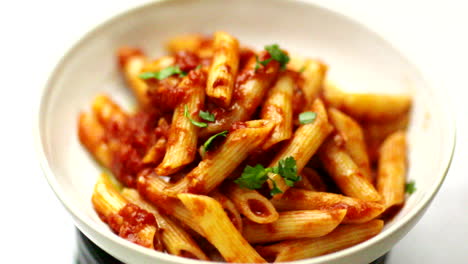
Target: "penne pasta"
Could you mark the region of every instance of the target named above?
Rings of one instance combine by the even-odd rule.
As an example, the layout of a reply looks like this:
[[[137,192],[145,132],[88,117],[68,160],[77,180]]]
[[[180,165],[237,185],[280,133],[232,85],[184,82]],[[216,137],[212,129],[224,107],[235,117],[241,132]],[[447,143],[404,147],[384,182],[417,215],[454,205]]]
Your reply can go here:
[[[293,57],[290,62],[290,66],[293,70],[301,72],[301,76],[303,77],[304,81],[302,88],[306,101],[307,105],[311,105],[321,92],[328,67],[322,62],[318,60],[308,59],[302,59]]]
[[[160,162],[161,162],[164,157],[166,149],[167,142],[166,138],[162,137],[156,141],[156,142],[146,153],[142,160],[143,164],[156,164]]]
[[[275,124],[275,128],[270,136],[263,145],[263,149],[267,149],[279,142],[291,138],[292,134],[292,128],[293,124],[292,119],[293,118],[292,101],[294,86],[294,80],[288,73],[281,73],[277,81],[270,91],[263,105],[260,118],[273,121]]]
[[[147,62],[144,64],[139,73],[146,72],[157,72],[163,70],[163,69],[168,67],[174,65],[176,61],[174,56],[162,56],[156,60]]]
[[[408,112],[411,106],[411,100],[410,96],[404,95],[392,95],[370,94],[358,94],[346,93],[340,90],[334,85],[330,83],[326,83],[324,87],[324,97],[330,106],[337,108],[357,119],[362,120],[380,122],[392,120],[405,113]]]
[[[313,168],[304,167],[301,174],[302,176],[302,180],[306,179],[309,183],[310,187],[304,188],[304,187],[301,189],[309,189],[313,191],[322,192],[326,191],[327,190],[327,186],[321,177]],[[300,188],[301,185],[296,184],[295,188],[296,187]]]
[[[238,231],[242,233],[243,227],[242,217],[241,216],[235,204],[227,197],[223,194],[217,190],[216,190],[212,192],[211,191],[210,196],[220,203],[220,204],[226,213],[232,223],[236,228]]]
[[[393,206],[401,205],[404,203],[405,191],[406,157],[407,159],[406,150],[406,137],[404,131],[397,131],[389,136],[383,143],[380,149],[380,154],[377,179],[377,189],[382,196],[385,206],[387,209]]]
[[[184,34],[186,35],[181,35],[171,38],[168,42],[166,47],[170,53],[176,53],[182,51],[188,51],[196,53],[199,57],[204,58],[209,58],[213,56],[213,40],[204,36],[200,34]]]
[[[193,218],[204,232],[206,239],[218,249],[220,253],[227,262],[248,263],[267,263],[249,244],[242,236],[231,222],[221,206],[217,201],[210,197],[202,195],[197,195],[185,193],[177,195],[178,197],[191,213]]]
[[[169,175],[175,173],[185,165],[193,161],[195,158],[197,148],[198,128],[192,120],[199,122],[198,114],[203,106],[205,97],[204,92],[204,85],[205,79],[203,70],[192,71],[179,83],[178,88],[186,93],[185,100],[179,103],[174,111],[172,123],[169,133],[169,137],[166,148],[166,152],[163,160],[155,170],[158,175]]]
[[[81,113],[79,117],[78,128],[78,134],[80,141],[92,155],[94,159],[100,163],[103,167],[110,168],[112,160],[112,155],[111,151],[109,147],[105,142],[105,130],[92,113]]]
[[[114,129],[115,126],[118,129],[124,128],[128,118],[127,114],[114,102],[106,95],[100,94],[95,97],[92,104],[92,110],[95,115],[99,121],[105,129]]]
[[[344,140],[344,147],[346,151],[356,164],[359,168],[364,176],[371,182],[373,182],[373,180],[370,168],[369,158],[367,152],[366,146],[362,129],[357,122],[350,117],[346,115],[340,111],[334,108],[330,108],[328,112],[329,114],[330,120],[343,140]]]
[[[157,224],[153,215],[133,204],[127,202],[113,186],[113,185],[104,173],[100,175],[94,189],[92,199],[93,206],[100,217],[104,222],[108,223],[111,229],[120,236],[130,241],[148,248],[153,248],[159,250],[163,250],[157,234],[158,228]],[[138,217],[138,222],[133,218]]]
[[[295,211],[281,212],[277,221],[266,224],[260,224],[252,222],[248,220],[244,222],[244,230],[243,235],[248,242],[253,244],[274,242],[284,240],[302,238],[307,238],[320,237],[326,235],[338,226],[346,214],[346,209],[325,211],[323,210],[311,210]]]
[[[314,122],[302,125],[297,129],[292,138],[280,151],[275,157],[270,164],[270,167],[276,166],[280,160],[284,159],[291,156],[296,160],[297,170],[299,173],[304,167],[333,129],[331,125],[329,124],[327,114],[322,101],[320,99],[316,99],[310,109],[312,111],[316,113],[316,119]],[[289,188],[284,181],[279,175],[274,175],[272,179],[283,193]],[[269,184],[270,188],[274,188],[270,181]],[[283,194],[278,194],[274,197],[279,197]]]
[[[279,199],[271,199],[272,203],[278,211],[305,210],[323,210],[344,209],[348,210],[342,223],[352,224],[350,223],[363,223],[371,220],[379,216],[384,210],[383,205],[379,203],[360,200],[358,199],[332,193],[309,191],[295,188],[291,188]]]
[[[253,120],[244,123],[238,124],[238,128],[229,133],[225,142],[219,149],[212,153],[208,153],[206,158],[200,162],[198,166],[191,171],[186,177],[167,190],[173,196],[178,193],[185,192],[204,194],[208,193],[216,188],[225,178],[229,176],[240,163],[248,156],[249,152],[255,149],[261,145],[269,135],[274,125],[269,120]],[[224,161],[229,160],[229,162]]]
[[[230,105],[236,77],[239,65],[239,45],[238,40],[227,33],[220,31],[214,33],[213,47],[214,51],[213,60],[209,71],[206,88],[206,93],[214,102],[223,107],[227,107]]]
[[[319,256],[327,254],[356,245],[375,236],[382,230],[384,222],[381,220],[373,220],[364,224],[346,225],[342,225],[327,235],[317,238],[309,238],[293,240],[282,242],[268,246],[261,246],[256,248],[262,256],[273,257],[275,262],[281,262],[292,261]]]
[[[195,259],[204,260],[208,260],[208,258],[191,237],[182,227],[168,217],[161,214],[159,212],[156,208],[143,199],[136,190],[128,188],[124,188],[121,193],[124,198],[130,202],[153,214],[159,226],[162,230],[161,237],[162,242],[166,250],[173,255]]]
[[[267,90],[276,78],[279,70],[280,64],[276,61],[272,61],[268,63],[266,67],[255,70],[256,65],[256,61],[255,57],[251,57],[243,70],[237,79],[235,93],[231,105],[225,113],[216,118],[216,122],[208,124],[208,127],[203,130],[200,135],[203,138],[207,137],[212,134],[227,130],[231,127],[231,125],[239,121],[246,121],[252,116],[257,108],[260,104]],[[264,52],[260,57],[264,58],[266,56]]]
[[[275,222],[278,218],[278,213],[270,201],[263,196],[255,190],[241,188],[237,184],[229,183],[226,187],[226,194],[232,201],[241,214],[250,220],[254,222],[263,224]]]
[[[364,177],[362,172],[358,166],[354,162],[345,150],[339,146],[334,138],[329,138],[323,145],[319,154],[321,160],[326,170],[343,193],[348,196],[368,201],[378,201],[382,198],[368,179]]]

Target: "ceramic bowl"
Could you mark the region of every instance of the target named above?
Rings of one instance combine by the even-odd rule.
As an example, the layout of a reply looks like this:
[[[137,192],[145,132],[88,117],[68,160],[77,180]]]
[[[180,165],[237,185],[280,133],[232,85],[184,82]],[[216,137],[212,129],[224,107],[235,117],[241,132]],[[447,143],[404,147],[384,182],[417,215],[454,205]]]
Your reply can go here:
[[[77,118],[80,111],[88,109],[92,98],[97,92],[106,92],[123,105],[130,106],[135,103],[122,80],[116,64],[115,52],[118,47],[125,45],[141,47],[152,57],[164,54],[164,41],[177,34],[191,32],[211,33],[216,30],[223,30],[231,33],[242,42],[260,49],[266,44],[277,43],[292,53],[319,58],[330,66],[329,78],[345,89],[395,93],[411,93],[414,97],[409,134],[409,167],[408,178],[416,181],[417,191],[409,197],[402,211],[387,224],[381,233],[369,240],[345,250],[319,257],[294,262],[313,264],[323,263],[332,264],[368,263],[390,250],[419,220],[442,184],[450,163],[455,141],[455,131],[452,116],[447,109],[447,102],[438,89],[425,81],[416,67],[406,60],[399,51],[381,37],[364,26],[338,13],[303,1],[283,0],[204,0],[200,1],[184,0],[154,2],[128,11],[113,18],[94,29],[73,46],[56,67],[45,88],[38,108],[35,134],[39,158],[46,176],[53,190],[72,216],[78,228],[100,247],[115,257],[127,263],[201,263],[196,261],[153,251],[131,243],[115,235],[99,218],[93,209],[91,202],[92,189],[100,170],[80,144],[77,135]]]

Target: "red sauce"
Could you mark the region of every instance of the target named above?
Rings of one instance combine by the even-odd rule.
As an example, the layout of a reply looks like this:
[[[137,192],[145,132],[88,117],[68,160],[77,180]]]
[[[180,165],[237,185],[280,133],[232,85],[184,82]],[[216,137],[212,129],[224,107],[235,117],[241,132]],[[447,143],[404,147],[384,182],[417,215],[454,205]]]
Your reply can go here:
[[[233,124],[232,125],[229,132],[232,132],[239,129],[243,129],[248,127],[246,123],[247,122],[238,121],[240,122],[236,122]]]
[[[184,89],[178,85],[180,80],[181,79],[177,77],[174,76],[158,81],[157,81],[155,85],[149,85],[148,96],[150,101],[153,106],[165,112],[169,112],[173,110],[180,102],[184,100],[186,93],[186,89]]]
[[[155,226],[157,230],[158,228],[156,221],[153,215],[145,210],[142,209],[136,205],[129,203],[118,212],[118,213],[111,216],[109,218],[108,224],[113,231],[123,238],[140,245],[147,247],[151,247],[151,243],[139,235],[139,232],[148,226]],[[157,249],[158,245],[162,245],[158,239],[157,244],[154,245]],[[159,246],[160,249],[163,246]]]
[[[194,53],[190,51],[187,51],[183,50],[185,51],[180,51],[175,54],[175,64],[178,65],[181,70],[185,72],[188,72],[196,68],[200,63],[200,58]]]
[[[267,207],[261,202],[255,199],[249,199],[247,203],[248,203],[249,208],[256,216],[263,217],[267,217],[271,214]]]

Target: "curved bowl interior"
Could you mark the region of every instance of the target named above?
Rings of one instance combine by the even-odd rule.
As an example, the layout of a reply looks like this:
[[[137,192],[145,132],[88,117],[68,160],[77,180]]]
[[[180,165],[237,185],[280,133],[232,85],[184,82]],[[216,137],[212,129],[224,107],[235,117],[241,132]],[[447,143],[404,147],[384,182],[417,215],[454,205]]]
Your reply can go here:
[[[454,130],[450,115],[446,112],[442,98],[422,78],[416,69],[396,50],[379,36],[357,23],[341,15],[316,6],[298,1],[270,0],[232,0],[226,1],[206,0],[202,1],[176,0],[156,2],[127,12],[100,26],[85,37],[66,55],[57,67],[44,92],[39,110],[37,140],[40,158],[47,177],[52,187],[74,218],[78,227],[98,245],[119,259],[131,263],[145,263],[152,261],[159,263],[199,263],[142,248],[115,236],[98,217],[92,207],[90,200],[94,183],[101,170],[92,160],[78,141],[76,125],[79,111],[87,110],[94,95],[99,92],[106,92],[125,106],[130,107],[134,102],[130,93],[126,88],[116,65],[115,50],[122,45],[139,46],[152,57],[164,54],[164,41],[177,34],[189,32],[211,33],[216,30],[223,30],[231,33],[243,43],[260,49],[266,44],[277,43],[292,53],[321,59],[329,65],[329,78],[345,89],[397,93],[410,93],[414,95],[414,104],[409,135],[409,178],[415,180],[418,190],[411,195],[402,211],[387,225],[381,234],[357,246],[333,254],[297,262],[302,263],[368,263],[390,249],[416,222],[422,214],[442,182],[449,164],[454,144]]]

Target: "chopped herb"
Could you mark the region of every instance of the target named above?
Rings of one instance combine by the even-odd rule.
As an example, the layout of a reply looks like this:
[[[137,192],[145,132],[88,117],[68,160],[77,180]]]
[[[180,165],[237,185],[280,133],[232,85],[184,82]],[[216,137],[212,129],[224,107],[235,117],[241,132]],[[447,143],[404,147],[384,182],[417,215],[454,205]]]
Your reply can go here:
[[[300,124],[308,124],[313,122],[316,118],[317,114],[314,112],[310,112],[310,111],[308,112],[304,112],[299,114],[299,120]]]
[[[220,136],[222,136],[226,137],[228,133],[228,131],[226,130],[224,131],[223,131],[212,136],[206,140],[203,146],[204,151],[206,151],[210,148],[212,143],[214,139]]]
[[[415,186],[415,182],[413,181],[411,181],[405,184],[405,192],[409,194],[412,194],[417,190]]]
[[[202,65],[200,64],[194,69],[197,70],[198,70],[202,68]]]
[[[299,70],[300,73],[302,73],[306,70],[307,66],[305,65],[303,65]]]
[[[143,80],[154,78],[160,80],[162,80],[178,73],[179,77],[183,77],[187,75],[187,73],[183,71],[177,66],[169,66],[157,72],[145,72],[140,74],[138,78],[145,79]]]
[[[194,120],[190,117],[189,110],[187,105],[185,105],[184,108],[184,116],[189,119],[192,124],[198,127],[205,127],[209,126],[207,124],[203,122],[199,122],[195,120]]]
[[[255,167],[250,166],[246,166],[246,167],[240,177],[233,182],[237,183],[240,186],[244,188],[253,189],[257,189],[261,188],[264,183],[269,179],[272,183],[273,187],[270,192],[272,196],[282,192],[278,187],[276,183],[273,179],[269,178],[268,173],[274,173],[279,175],[284,178],[287,185],[291,187],[295,185],[293,184],[301,179],[301,177],[297,175],[297,169],[296,162],[294,158],[291,156],[279,161],[278,166],[267,168],[258,163]]]
[[[204,120],[212,122],[216,121],[215,120],[215,116],[211,113],[208,111],[200,111],[199,113],[199,117],[203,119]]]
[[[286,64],[288,63],[290,59],[288,55],[280,49],[278,44],[271,44],[273,45],[269,45],[265,46],[265,50],[269,53],[272,59],[277,61],[280,63],[281,69],[285,70],[284,69],[286,68]]]

